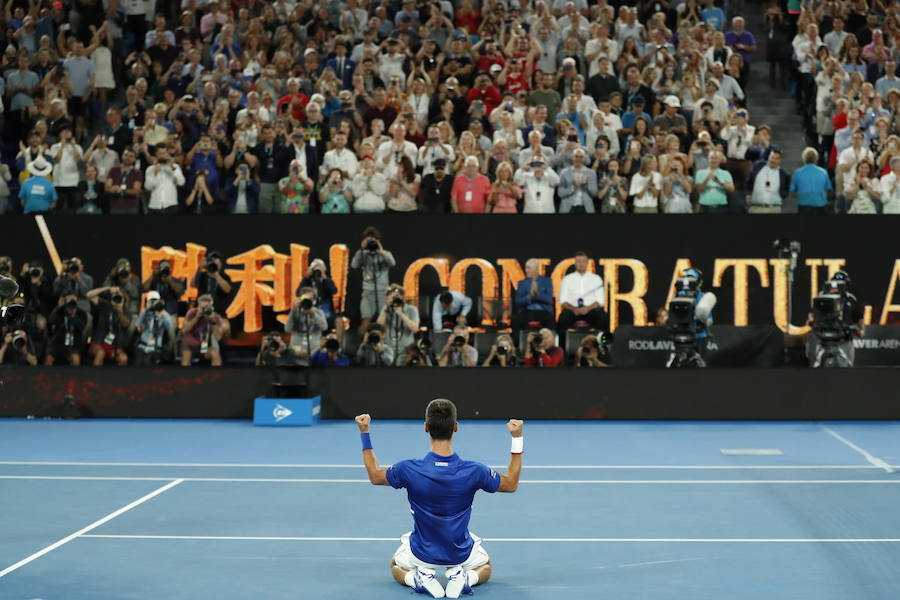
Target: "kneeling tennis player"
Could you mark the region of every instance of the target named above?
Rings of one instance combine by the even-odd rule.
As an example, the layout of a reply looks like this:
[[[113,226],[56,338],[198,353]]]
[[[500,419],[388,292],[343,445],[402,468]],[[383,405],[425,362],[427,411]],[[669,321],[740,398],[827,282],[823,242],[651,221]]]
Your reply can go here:
[[[452,436],[458,429],[456,406],[451,401],[437,398],[427,405],[425,417],[425,430],[431,437],[431,450],[423,459],[405,460],[386,468],[380,467],[372,449],[369,431],[371,417],[367,413],[356,417],[362,440],[363,458],[370,482],[375,485],[390,485],[395,488],[406,488],[414,520],[414,530],[401,537],[401,545],[393,556],[391,564],[392,575],[396,581],[435,598],[457,598],[462,594],[472,594],[471,587],[486,582],[491,576],[492,565],[480,539],[468,531],[473,499],[476,491],[512,493],[516,491],[520,477],[523,447],[523,421],[511,419],[506,425],[512,437],[511,455],[507,474],[498,473],[481,463],[462,460],[452,449]],[[437,568],[445,568],[446,591],[436,578]]]

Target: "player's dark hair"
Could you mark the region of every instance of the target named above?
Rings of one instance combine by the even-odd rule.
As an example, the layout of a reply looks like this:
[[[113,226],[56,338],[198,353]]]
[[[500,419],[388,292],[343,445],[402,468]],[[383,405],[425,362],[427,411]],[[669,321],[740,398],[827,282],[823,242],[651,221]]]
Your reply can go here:
[[[445,399],[434,399],[427,405],[425,417],[429,433],[433,440],[451,440],[457,419],[457,409],[452,401]]]

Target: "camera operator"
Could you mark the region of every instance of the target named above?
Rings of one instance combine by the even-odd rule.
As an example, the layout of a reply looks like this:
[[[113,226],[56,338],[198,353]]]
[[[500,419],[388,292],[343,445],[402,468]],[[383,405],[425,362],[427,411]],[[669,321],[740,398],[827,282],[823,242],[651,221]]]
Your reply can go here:
[[[392,366],[394,357],[393,350],[390,345],[384,343],[385,328],[377,323],[373,323],[368,328],[365,334],[364,342],[359,346],[356,356],[356,363],[362,366]]]
[[[435,299],[432,311],[432,331],[434,332],[450,330],[454,325],[467,325],[467,317],[472,307],[472,300],[463,294],[453,290],[445,290]]]
[[[48,320],[50,331],[48,347],[44,365],[52,365],[58,360],[66,360],[69,365],[77,366],[81,365],[81,353],[86,337],[86,331],[88,324],[88,313],[79,307],[77,294],[73,293],[68,293],[61,296],[56,306],[50,314]]]
[[[87,296],[91,303],[94,310],[94,319],[92,333],[92,342],[88,349],[89,356],[93,358],[93,366],[102,366],[107,359],[114,360],[118,366],[125,366],[128,362],[128,356],[124,349],[129,343],[132,312],[127,311],[127,296],[123,289],[116,286],[109,286],[95,289],[88,292]]]
[[[152,275],[142,283],[143,291],[147,292],[152,290],[157,292],[164,303],[168,313],[175,316],[179,313],[179,301],[185,289],[185,285],[183,281],[173,276],[171,263],[168,259],[163,259],[156,263],[153,269]]]
[[[554,344],[554,333],[549,328],[543,328],[538,332],[529,332],[527,340],[527,345],[524,363],[527,366],[540,367],[556,367],[564,365],[564,353],[562,349]]]
[[[607,367],[611,366],[611,361],[609,361],[608,350],[601,342],[600,336],[594,335],[588,335],[583,338],[576,353],[575,362],[575,367]]]
[[[515,292],[514,301],[514,313],[512,317],[513,337],[519,339],[519,331],[528,323],[532,321],[539,322],[544,327],[552,327],[554,322],[553,305],[553,287],[550,278],[540,274],[540,265],[536,259],[530,259],[526,262],[525,269],[526,278],[519,282]]]
[[[310,356],[315,348],[318,348],[322,334],[329,328],[323,311],[315,306],[315,288],[306,287],[300,289],[300,294],[295,300],[284,327],[286,333],[291,333],[289,344],[294,352],[300,359],[299,364],[308,365]]]
[[[420,322],[418,309],[405,301],[403,287],[398,284],[391,284],[385,295],[385,307],[378,316],[377,323],[386,329],[386,343],[392,346],[393,353],[396,366],[404,366],[405,354],[401,355],[404,349],[414,341],[414,334],[418,331]]]
[[[136,321],[138,337],[134,352],[134,366],[152,366],[164,362],[163,357],[173,355],[172,351],[174,345],[176,324],[174,318],[165,309],[165,305],[157,291],[152,291],[147,294],[145,308],[139,315]]]
[[[121,289],[126,298],[126,307],[129,313],[133,315],[138,313],[140,309],[141,293],[141,283],[139,279],[132,271],[130,261],[125,258],[120,258],[104,280],[102,286],[105,287],[117,287]]]
[[[25,330],[19,329],[5,335],[0,343],[0,364],[23,366],[27,365],[34,366],[38,366],[38,360],[35,349]]]
[[[209,359],[212,366],[217,367],[222,365],[222,361],[219,342],[222,336],[224,318],[215,312],[212,297],[206,293],[198,297],[196,306],[187,311],[182,328],[183,333],[181,344],[181,366],[186,367],[190,366],[193,357],[198,355]]]
[[[454,329],[439,357],[438,363],[440,367],[473,367],[477,365],[478,354],[476,349],[468,343],[469,333],[468,327],[464,325],[457,325]]]
[[[335,333],[330,333],[322,338],[319,349],[314,352],[310,360],[310,365],[314,367],[346,367],[350,365],[350,361],[349,357],[342,353],[340,343]]]
[[[197,288],[199,294],[208,294],[212,296],[214,309],[220,314],[224,314],[228,306],[233,285],[231,279],[225,271],[221,253],[217,251],[212,251],[206,254],[205,260],[198,267],[191,284]],[[230,326],[226,330],[226,337],[230,330]]]
[[[854,337],[864,337],[864,309],[855,295],[850,292],[851,277],[844,271],[837,271],[829,281],[824,282],[819,294],[813,301],[813,309],[808,323],[813,328],[807,340],[807,355],[811,368],[827,367],[853,367],[855,360]]]
[[[302,288],[312,288],[315,290],[316,305],[324,314],[330,330],[335,327],[335,314],[333,298],[337,293],[337,288],[333,280],[328,277],[326,265],[323,260],[318,258],[311,261],[307,274],[303,277],[297,289],[297,295],[299,295]]]
[[[87,294],[93,287],[93,278],[84,271],[84,267],[82,261],[76,256],[65,261],[61,272],[55,279],[53,283],[53,292],[56,297],[68,294],[74,294],[77,300],[78,308],[82,310],[86,313],[90,313],[90,303],[87,298]]]
[[[360,248],[354,255],[351,262],[351,268],[362,270],[362,291],[360,309],[361,322],[359,328],[361,333],[366,331],[372,321],[383,309],[383,290],[388,289],[388,271],[397,264],[392,254],[384,249],[381,242],[381,233],[375,228],[370,226],[363,231]]]
[[[280,333],[276,331],[272,331],[263,337],[255,363],[256,366],[265,366],[269,367],[284,366],[292,366],[298,364],[298,358],[294,349],[285,343]]]
[[[496,339],[495,344],[492,346],[488,356],[482,364],[485,367],[491,366],[510,367],[520,366],[521,360],[517,354],[516,347],[511,337],[507,334],[499,334]]]
[[[673,343],[673,349],[667,362],[667,368],[705,368],[706,364],[704,356],[707,348],[706,340],[709,334],[708,329],[714,322],[712,313],[717,301],[715,294],[702,291],[702,271],[693,267],[684,270],[675,283],[675,294],[667,308],[666,325],[670,338]]]

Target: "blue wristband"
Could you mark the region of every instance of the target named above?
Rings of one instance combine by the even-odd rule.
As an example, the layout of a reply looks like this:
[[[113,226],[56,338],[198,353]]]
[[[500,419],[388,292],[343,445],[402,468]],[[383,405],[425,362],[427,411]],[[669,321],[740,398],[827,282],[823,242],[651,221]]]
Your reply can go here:
[[[362,451],[368,450],[372,450],[373,448],[371,441],[370,434],[368,433],[362,433],[360,434],[362,445]]]

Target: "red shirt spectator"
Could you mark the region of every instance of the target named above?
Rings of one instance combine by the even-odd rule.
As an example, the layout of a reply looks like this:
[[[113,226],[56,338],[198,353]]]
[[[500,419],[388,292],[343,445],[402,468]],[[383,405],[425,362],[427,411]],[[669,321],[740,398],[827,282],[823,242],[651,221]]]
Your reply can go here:
[[[564,362],[564,354],[561,348],[555,346],[548,349],[546,352],[538,354],[536,359],[534,355],[525,358],[524,363],[527,366],[534,366],[551,367],[562,366]]]
[[[478,32],[481,19],[481,15],[480,10],[472,8],[472,4],[471,0],[464,0],[461,8],[455,11],[454,17],[455,25],[459,28],[467,30],[469,34],[474,34]]]
[[[456,176],[451,192],[451,204],[454,213],[484,213],[487,205],[487,201],[491,191],[491,182],[485,175],[478,173],[478,159],[470,156],[466,160],[463,172]]]
[[[486,112],[488,115],[501,103],[502,99],[500,92],[491,82],[490,78],[485,75],[480,75],[476,82],[476,86],[470,89],[467,95],[467,101],[470,105],[476,100],[482,100],[485,106]]]

